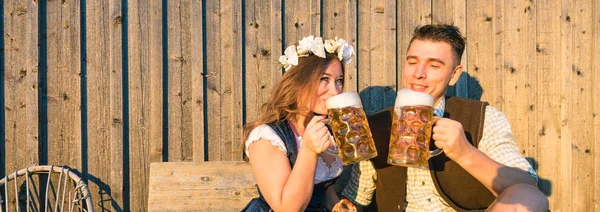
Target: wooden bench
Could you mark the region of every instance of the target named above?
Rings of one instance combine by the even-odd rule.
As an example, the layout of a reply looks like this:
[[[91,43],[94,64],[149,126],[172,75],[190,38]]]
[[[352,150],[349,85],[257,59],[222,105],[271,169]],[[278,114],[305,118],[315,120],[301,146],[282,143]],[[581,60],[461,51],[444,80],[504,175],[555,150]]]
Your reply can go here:
[[[148,210],[151,211],[240,211],[253,197],[258,197],[258,193],[249,163],[241,161],[213,161],[211,162],[167,162],[151,163],[150,168],[149,187]]]

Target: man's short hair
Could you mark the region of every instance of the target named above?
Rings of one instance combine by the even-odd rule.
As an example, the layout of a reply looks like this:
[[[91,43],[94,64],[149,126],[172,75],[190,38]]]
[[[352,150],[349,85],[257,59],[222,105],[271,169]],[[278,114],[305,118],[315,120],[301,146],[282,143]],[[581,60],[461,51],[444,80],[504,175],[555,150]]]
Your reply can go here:
[[[454,55],[455,65],[459,65],[465,48],[465,38],[462,36],[458,27],[452,25],[442,24],[436,24],[434,25],[423,25],[416,28],[413,33],[413,36],[410,42],[408,49],[414,40],[430,41],[441,42],[445,42],[451,45]]]

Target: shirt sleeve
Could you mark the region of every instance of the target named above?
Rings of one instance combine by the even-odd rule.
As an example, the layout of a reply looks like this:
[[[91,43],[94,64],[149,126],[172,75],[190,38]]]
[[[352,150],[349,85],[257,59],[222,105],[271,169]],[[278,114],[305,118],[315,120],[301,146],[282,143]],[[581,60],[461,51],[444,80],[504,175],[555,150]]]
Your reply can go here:
[[[497,109],[487,105],[485,113],[484,125],[482,138],[479,144],[479,150],[481,151],[495,161],[507,166],[521,169],[527,172],[538,182],[538,177],[535,171],[527,160],[523,157],[519,151],[518,146],[515,140],[515,137],[507,118],[502,112]]]
[[[366,160],[367,161],[361,161],[353,165],[350,179],[347,185],[342,192],[342,196],[353,202],[355,204],[360,206],[365,207],[371,203],[374,191],[375,191],[377,177],[375,169],[370,161]]]
[[[250,155],[248,151],[249,146],[254,142],[259,140],[262,139],[270,141],[273,146],[275,146],[285,154],[287,154],[287,150],[285,147],[285,145],[282,140],[272,128],[267,125],[262,125],[258,126],[251,131],[248,136],[248,137],[245,142],[245,152],[248,157],[250,157]]]

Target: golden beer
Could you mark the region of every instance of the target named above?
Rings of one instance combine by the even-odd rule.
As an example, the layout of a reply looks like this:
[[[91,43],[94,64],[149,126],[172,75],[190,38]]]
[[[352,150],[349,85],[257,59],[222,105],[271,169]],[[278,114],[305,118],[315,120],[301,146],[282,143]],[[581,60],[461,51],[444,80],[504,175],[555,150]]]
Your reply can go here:
[[[433,151],[429,150],[433,121],[433,97],[427,93],[417,92],[407,89],[401,89],[398,93],[394,109],[394,114],[392,118],[392,124],[391,128],[388,158],[388,163],[393,165],[428,169],[428,159],[441,153],[440,149]]]
[[[377,156],[377,153],[365,113],[360,102],[357,92],[347,92],[334,96],[327,100],[328,115],[329,123],[331,127],[335,141],[338,147],[338,155],[344,165],[350,164],[369,159]]]
[[[433,118],[432,114],[433,108],[429,106],[404,106],[399,110],[395,110],[392,122],[390,141],[390,151],[388,157],[388,163],[392,165],[398,165],[422,168],[427,168],[430,155],[429,147],[432,130]]]

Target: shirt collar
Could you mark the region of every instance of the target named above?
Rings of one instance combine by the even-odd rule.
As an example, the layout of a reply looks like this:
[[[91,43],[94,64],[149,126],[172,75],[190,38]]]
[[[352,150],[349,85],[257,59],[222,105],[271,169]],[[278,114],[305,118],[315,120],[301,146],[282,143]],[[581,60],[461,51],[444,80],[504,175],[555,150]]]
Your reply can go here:
[[[435,106],[433,113],[436,116],[443,117],[443,115],[445,111],[445,98],[442,98],[439,103]]]

